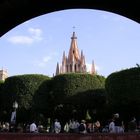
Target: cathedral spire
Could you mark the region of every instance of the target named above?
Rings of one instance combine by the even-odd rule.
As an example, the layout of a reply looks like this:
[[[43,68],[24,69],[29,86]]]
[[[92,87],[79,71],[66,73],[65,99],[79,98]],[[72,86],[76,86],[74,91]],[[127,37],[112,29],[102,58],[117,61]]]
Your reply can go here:
[[[66,60],[65,51],[63,53],[62,64],[63,66],[66,62]]]
[[[59,63],[57,61],[56,73],[56,75],[60,74],[59,67]]]
[[[83,50],[81,50],[81,59],[83,56]]]
[[[79,50],[77,44],[77,40],[76,42],[77,37],[76,36],[74,31],[71,38],[71,44],[69,52],[68,57],[69,62],[72,62],[73,55],[74,57],[75,62],[79,60],[80,58]]]
[[[81,51],[81,63],[83,66],[84,62],[84,57],[82,49]]]
[[[96,73],[96,71],[94,61],[92,61],[91,72],[91,74],[95,75]]]
[[[71,72],[75,73],[76,72],[85,73],[87,72],[87,68],[85,58],[85,56],[82,49],[81,52],[79,50],[77,44],[77,39],[74,29],[72,34],[71,41],[69,52],[67,57],[64,50],[61,64],[60,66],[58,62],[56,68],[56,75],[67,73],[71,73]],[[90,74],[94,74],[92,75],[96,74],[95,68],[94,61],[92,63],[92,67],[90,73]],[[75,28],[74,26],[73,29]]]

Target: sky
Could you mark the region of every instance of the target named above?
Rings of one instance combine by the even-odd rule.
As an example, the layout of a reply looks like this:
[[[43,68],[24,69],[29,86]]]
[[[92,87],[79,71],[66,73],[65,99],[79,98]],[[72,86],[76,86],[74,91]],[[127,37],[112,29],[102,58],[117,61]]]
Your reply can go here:
[[[75,31],[77,38],[77,42],[79,50],[83,50],[85,57],[88,70],[89,72],[92,61],[94,61],[96,68],[98,74],[106,77],[112,73],[118,71],[136,66],[136,64],[140,64],[140,24],[132,20],[117,14],[105,11],[98,10],[84,9],[72,9],[68,10],[65,10],[54,12],[39,16],[35,18],[29,20],[17,26],[8,32],[0,38],[0,69],[7,69],[9,76],[19,75],[26,74],[43,74],[52,77],[56,70],[56,66],[57,62],[61,63],[64,50],[67,56],[69,51],[70,46],[72,33]]]

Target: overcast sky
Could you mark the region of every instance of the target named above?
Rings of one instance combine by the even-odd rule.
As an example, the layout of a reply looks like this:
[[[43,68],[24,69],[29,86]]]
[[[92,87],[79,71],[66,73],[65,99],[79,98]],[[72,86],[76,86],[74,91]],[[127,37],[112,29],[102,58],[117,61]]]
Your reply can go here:
[[[1,37],[0,42],[0,67],[8,70],[9,76],[24,74],[42,74],[52,76],[54,72],[55,74],[57,62],[61,63],[64,49],[67,56],[68,54],[71,40],[72,32],[74,31],[76,32],[78,47],[81,52],[82,49],[85,56],[88,69],[89,69],[93,59],[96,66],[97,73],[106,77],[113,72],[120,71],[120,70],[136,66],[136,63],[140,64],[140,24],[125,17],[112,13],[104,11],[97,10],[83,9],[75,9],[70,10],[66,10],[54,12],[37,17],[23,23],[14,28],[3,36]],[[72,27],[75,26],[75,29]]]

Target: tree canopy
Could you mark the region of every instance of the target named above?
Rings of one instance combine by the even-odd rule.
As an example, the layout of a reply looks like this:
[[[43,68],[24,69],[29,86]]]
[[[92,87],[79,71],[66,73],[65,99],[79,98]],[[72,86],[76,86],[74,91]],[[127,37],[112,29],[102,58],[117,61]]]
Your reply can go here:
[[[72,73],[70,74],[64,74],[56,76],[52,79],[52,92],[57,100],[61,99],[62,101],[63,97],[67,97],[72,96],[80,92],[87,91],[85,90],[95,89],[104,88],[105,84],[105,78],[103,76],[87,74],[76,73]]]
[[[108,99],[110,106],[112,106],[114,111],[119,111],[128,115],[133,114],[137,115],[140,110],[140,68],[138,67],[134,67],[136,68],[132,68],[124,70],[114,73],[113,73],[107,77],[105,86],[107,91]]]
[[[61,115],[68,114],[70,115],[71,111],[76,108],[73,106],[76,105],[75,102],[81,104],[82,102],[77,102],[77,100],[74,100],[74,96],[76,99],[76,97],[81,98],[81,101],[83,101],[85,104],[85,100],[88,104],[88,100],[90,100],[88,94],[87,96],[83,96],[84,93],[87,94],[87,90],[101,89],[104,88],[105,84],[105,79],[103,76],[87,74],[75,73],[72,73],[68,74],[64,74],[58,75],[54,77],[50,80],[46,81],[40,85],[40,86],[36,93],[34,97],[35,97],[34,102],[35,100],[35,108],[41,113],[48,115],[52,115],[57,112],[59,113],[61,109]],[[81,93],[81,97],[80,95]],[[86,97],[86,101],[85,99]]]
[[[17,101],[19,105],[19,109],[18,107],[19,112],[21,111],[23,114],[23,111],[30,110],[32,107],[33,102],[33,98],[34,94],[38,88],[42,83],[44,81],[50,77],[38,74],[26,74],[24,75],[20,75],[8,77],[5,81],[3,85],[2,96],[2,109],[6,111],[6,112],[10,112],[11,108],[12,110],[12,105],[14,101]],[[23,116],[22,114],[21,117]]]

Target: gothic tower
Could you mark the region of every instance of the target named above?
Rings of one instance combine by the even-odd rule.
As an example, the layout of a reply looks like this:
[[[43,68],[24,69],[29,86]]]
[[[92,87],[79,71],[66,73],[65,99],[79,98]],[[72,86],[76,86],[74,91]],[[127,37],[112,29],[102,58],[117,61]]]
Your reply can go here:
[[[95,67],[94,61],[92,61],[91,72],[90,73],[94,75],[97,74]]]
[[[86,73],[87,71],[85,59],[85,57],[83,53],[83,52],[82,50],[80,54],[77,43],[77,38],[75,34],[75,32],[73,32],[71,39],[70,50],[69,48],[68,58],[65,54],[65,52],[63,52],[62,63],[60,67],[58,63],[57,64],[56,71],[56,75],[60,74],[69,73]],[[94,68],[91,69],[94,69],[94,70],[90,70],[92,71],[91,74],[95,74],[95,72],[93,71],[95,71],[95,67],[93,66]]]

